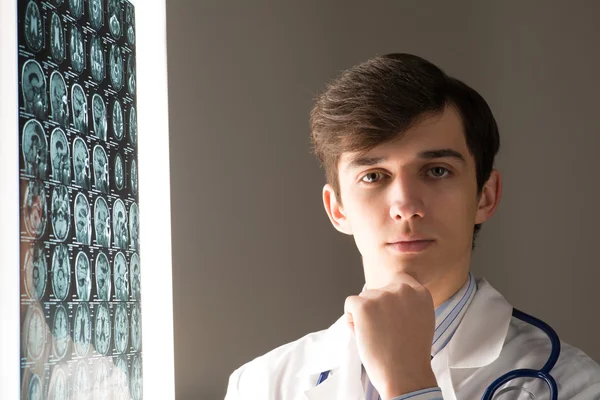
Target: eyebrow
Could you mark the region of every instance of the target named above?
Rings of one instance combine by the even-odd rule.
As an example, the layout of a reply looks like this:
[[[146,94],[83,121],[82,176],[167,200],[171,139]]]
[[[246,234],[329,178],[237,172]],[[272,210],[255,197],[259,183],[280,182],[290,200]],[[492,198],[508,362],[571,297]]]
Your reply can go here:
[[[466,164],[466,158],[459,152],[449,148],[442,149],[436,149],[423,151],[417,154],[417,158],[429,160],[448,157],[453,158],[461,162],[462,164]],[[360,167],[377,165],[386,161],[387,157],[374,157],[365,156],[351,159],[346,169],[352,169]]]

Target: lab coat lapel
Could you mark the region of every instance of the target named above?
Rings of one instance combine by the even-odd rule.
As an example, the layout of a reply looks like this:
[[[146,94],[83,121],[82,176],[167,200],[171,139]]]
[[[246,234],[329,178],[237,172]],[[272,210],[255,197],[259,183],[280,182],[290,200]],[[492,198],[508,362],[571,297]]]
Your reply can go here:
[[[452,381],[450,375],[450,370],[448,366],[448,346],[446,346],[436,354],[432,361],[432,369],[436,378],[438,386],[441,388],[444,398],[444,400],[457,400],[452,385]]]
[[[512,306],[484,278],[477,280],[478,290],[451,340],[433,359],[432,368],[445,400],[457,400],[457,394],[466,383],[477,392],[483,392],[489,383],[469,380],[473,370],[490,364],[499,357],[508,331],[512,314]],[[361,363],[354,338],[346,326],[343,317],[328,329],[326,336],[310,350],[312,361],[303,366],[297,375],[312,375],[316,384],[320,372],[329,370],[333,371],[326,381],[305,391],[306,399],[311,400],[327,400],[339,398],[346,400],[364,400],[364,390],[361,380]],[[477,384],[482,388],[473,388]]]
[[[329,378],[320,384],[306,391],[305,393],[307,400],[329,400],[334,399],[357,400],[364,400],[364,390],[361,381],[361,363],[356,351],[351,351],[349,355],[339,367],[332,370]]]
[[[478,289],[459,326],[449,343],[440,353],[440,358],[436,375],[439,385],[442,389],[445,400],[457,400],[456,392],[460,392],[462,387],[469,381],[469,392],[482,393],[489,384],[489,382],[469,380],[473,373],[475,369],[489,365],[499,357],[510,325],[512,313],[512,307],[501,294],[492,287],[484,278],[477,280]],[[476,388],[472,385],[482,386]]]
[[[345,323],[344,317],[341,317],[328,331],[324,339],[311,350],[311,362],[306,364],[298,373],[298,375],[310,375],[314,377],[315,384],[321,372],[330,370],[331,372],[328,378],[318,386],[314,386],[305,391],[305,395],[308,400],[329,400],[333,399],[356,400],[364,400],[364,391],[361,380],[361,363],[355,340]]]

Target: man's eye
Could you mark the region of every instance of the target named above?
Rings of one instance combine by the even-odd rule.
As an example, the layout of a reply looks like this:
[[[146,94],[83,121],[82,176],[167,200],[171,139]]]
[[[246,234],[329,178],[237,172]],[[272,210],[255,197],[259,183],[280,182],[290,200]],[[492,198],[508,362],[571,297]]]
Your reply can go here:
[[[377,180],[378,176],[379,178],[381,177],[381,173],[379,172],[369,172],[361,178],[361,182],[366,183],[368,184],[373,183]]]
[[[429,169],[430,175],[435,178],[441,178],[446,176],[450,174],[452,172],[446,168],[439,166],[437,166]]]

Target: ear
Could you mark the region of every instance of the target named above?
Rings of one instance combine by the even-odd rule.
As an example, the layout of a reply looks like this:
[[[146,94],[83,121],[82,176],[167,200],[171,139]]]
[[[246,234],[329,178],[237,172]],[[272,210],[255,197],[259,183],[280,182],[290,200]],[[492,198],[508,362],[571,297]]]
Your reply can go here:
[[[323,201],[326,213],[335,229],[348,235],[352,235],[352,231],[350,223],[345,214],[343,207],[336,197],[335,191],[330,184],[326,184],[323,188]]]
[[[478,224],[482,223],[489,219],[495,212],[500,200],[502,192],[502,180],[500,172],[493,168],[489,178],[483,188],[480,197],[477,210],[475,223]]]

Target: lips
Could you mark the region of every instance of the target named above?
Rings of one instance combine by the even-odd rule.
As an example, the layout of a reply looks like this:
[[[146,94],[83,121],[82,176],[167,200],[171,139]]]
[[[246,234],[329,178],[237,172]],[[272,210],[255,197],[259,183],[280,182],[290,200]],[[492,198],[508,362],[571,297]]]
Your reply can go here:
[[[419,240],[412,240],[400,241],[388,244],[387,246],[394,250],[398,252],[405,253],[417,253],[423,251],[429,247],[434,241],[425,239],[421,239]]]

